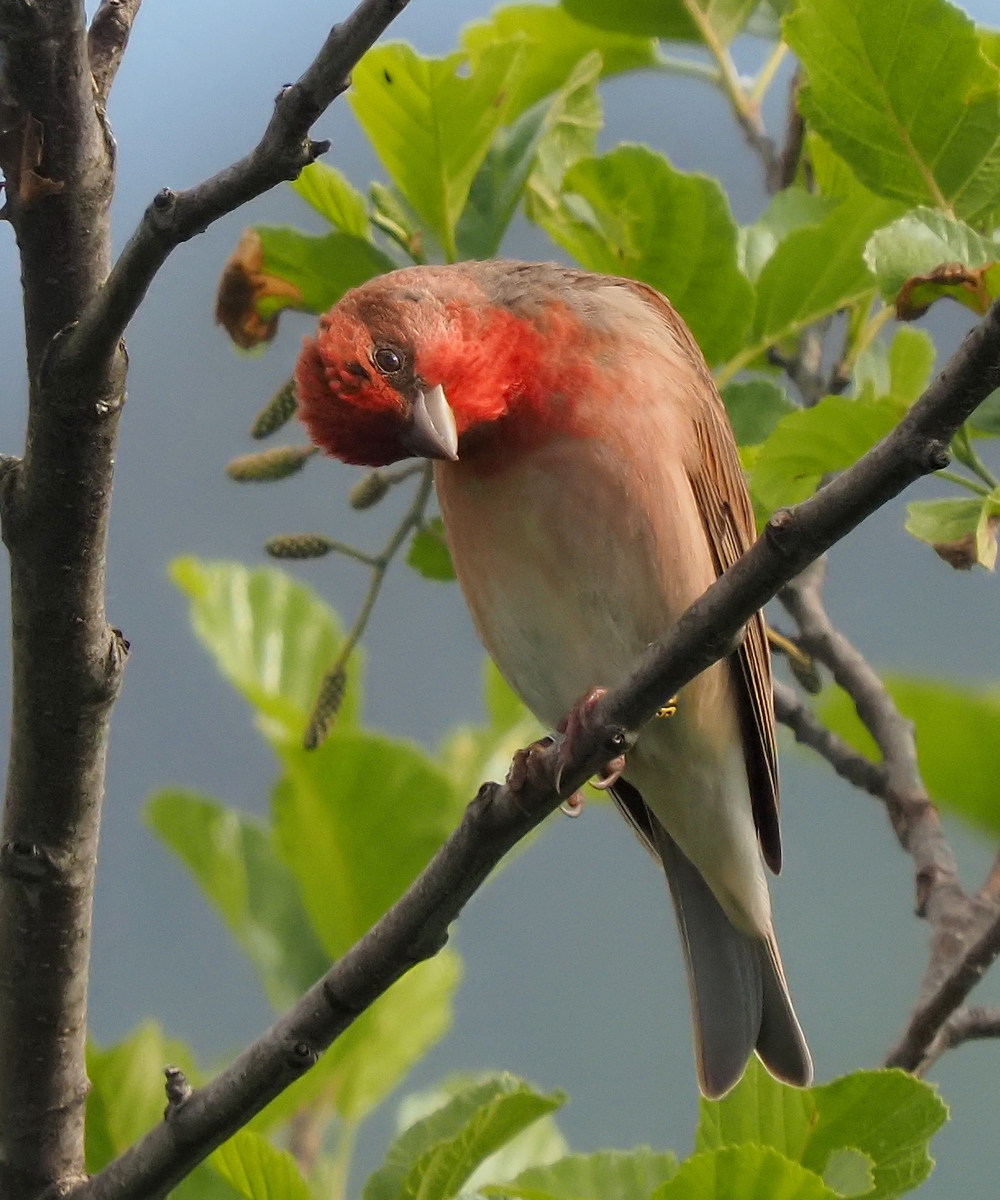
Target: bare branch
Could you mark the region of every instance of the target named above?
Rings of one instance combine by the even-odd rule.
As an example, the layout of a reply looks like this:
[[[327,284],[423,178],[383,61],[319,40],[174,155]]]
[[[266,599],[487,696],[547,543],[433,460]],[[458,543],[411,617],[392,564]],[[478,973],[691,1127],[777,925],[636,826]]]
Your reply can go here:
[[[312,125],[349,83],[350,71],[409,0],[363,0],[343,23],[334,27],[314,61],[296,83],[283,88],[276,99],[274,113],[258,145],[245,157],[200,184],[177,194],[165,188],[156,196],[114,266],[107,281],[57,348],[59,365],[76,373],[109,359],[160,267],[176,246],[203,231],[218,218],[238,208],[284,180],[296,179],[302,169],[328,148],[328,143],[311,142],[307,136]]]
[[[896,430],[849,470],[799,507],[775,515],[762,538],[689,609],[623,684],[605,694],[574,737],[573,754],[560,771],[558,744],[547,741],[531,750],[521,786],[486,784],[466,811],[463,821],[407,893],[299,1002],[211,1083],[193,1093],[170,1122],[163,1122],[93,1179],[71,1190],[72,1200],[148,1200],[162,1196],[200,1161],[317,1061],[320,1054],[355,1018],[415,963],[435,954],[447,941],[449,926],[503,855],[589,778],[629,746],[665,702],[712,662],[731,651],[749,617],[825,550],[914,478],[939,467],[952,432],[1000,380],[1000,302],[996,304]]]
[[[105,105],[128,42],[132,26],[142,0],[102,0],[88,29],[88,52],[97,100],[101,107]]]
[[[932,931],[929,957],[918,999],[902,1039],[886,1058],[886,1065],[916,1070],[924,1060],[943,1027],[1000,952],[1000,905],[987,886],[976,896],[967,896],[960,884],[954,855],[943,831],[937,810],[929,799],[919,771],[912,724],[900,714],[881,679],[849,641],[833,627],[821,599],[826,560],[818,560],[780,593],[780,598],[799,626],[801,645],[830,669],[839,685],[846,691],[883,755],[884,789],[881,793],[900,845],[913,857],[916,870],[917,914],[928,919]],[[934,1057],[948,1048],[942,1043]]]
[[[1000,1008],[972,1007],[963,1007],[956,1010],[940,1029],[915,1073],[921,1076],[947,1051],[971,1040],[1000,1038]]]
[[[878,798],[885,799],[887,773],[881,765],[873,763],[824,725],[805,702],[801,700],[793,688],[775,679],[774,686],[775,714],[778,721],[790,729],[798,742],[813,749],[829,762],[837,774],[856,787]]]

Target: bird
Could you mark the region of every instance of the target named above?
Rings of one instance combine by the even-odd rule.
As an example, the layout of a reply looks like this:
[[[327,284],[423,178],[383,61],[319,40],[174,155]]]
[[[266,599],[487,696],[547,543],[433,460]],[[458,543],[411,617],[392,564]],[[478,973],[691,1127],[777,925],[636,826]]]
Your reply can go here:
[[[295,369],[299,416],[314,443],[340,461],[375,468],[410,457],[432,459],[438,501],[456,573],[478,634],[505,679],[539,721],[554,729],[567,714],[585,719],[587,699],[625,680],[641,655],[754,542],[754,514],[723,403],[696,341],[668,299],[646,283],[554,264],[494,260],[400,268],[351,289],[320,320],[315,336],[305,338]],[[615,802],[666,874],[677,917],[691,998],[698,1083],[705,1097],[720,1098],[739,1081],[754,1050],[773,1077],[803,1088],[813,1080],[810,1054],[790,997],[774,931],[766,869],[781,870],[777,760],[769,651],[762,614],[750,620],[740,647],[682,688],[670,719],[652,720],[608,783]]]

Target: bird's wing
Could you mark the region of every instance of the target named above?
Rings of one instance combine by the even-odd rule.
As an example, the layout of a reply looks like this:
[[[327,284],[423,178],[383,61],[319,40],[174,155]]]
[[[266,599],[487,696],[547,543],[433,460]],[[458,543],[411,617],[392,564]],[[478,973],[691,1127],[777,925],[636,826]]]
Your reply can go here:
[[[620,281],[636,290],[660,313],[692,369],[696,387],[692,405],[699,452],[696,461],[689,466],[689,477],[719,575],[733,565],[757,538],[755,520],[732,432],[718,391],[696,342],[671,305],[656,291],[644,284]],[[779,787],[770,655],[763,614],[759,612],[749,621],[743,643],[730,660],[739,706],[745,757],[755,824],[765,862],[776,874],[782,865],[778,814]]]

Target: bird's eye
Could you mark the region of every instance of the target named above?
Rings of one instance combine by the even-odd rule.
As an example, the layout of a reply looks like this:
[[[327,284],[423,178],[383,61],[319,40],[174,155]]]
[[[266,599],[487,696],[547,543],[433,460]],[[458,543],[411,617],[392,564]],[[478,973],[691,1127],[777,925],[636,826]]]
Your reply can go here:
[[[380,347],[373,353],[373,361],[378,370],[384,374],[389,375],[396,373],[402,368],[403,363],[400,354],[390,347]]]

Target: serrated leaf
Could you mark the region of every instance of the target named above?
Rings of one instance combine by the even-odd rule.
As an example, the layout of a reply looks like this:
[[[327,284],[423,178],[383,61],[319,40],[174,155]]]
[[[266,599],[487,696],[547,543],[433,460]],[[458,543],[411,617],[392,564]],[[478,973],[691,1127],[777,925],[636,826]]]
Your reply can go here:
[[[311,207],[343,233],[366,239],[370,238],[368,204],[363,194],[353,187],[342,173],[324,163],[316,161],[307,165],[290,185]]]
[[[923,315],[935,300],[948,296],[982,315],[1000,290],[1000,244],[979,234],[965,223],[935,209],[920,207],[873,234],[865,249],[865,261],[876,276],[883,299],[894,304],[898,318],[909,320]]]
[[[528,219],[543,225],[543,215],[558,212],[563,179],[568,169],[579,160],[596,154],[598,134],[603,124],[603,113],[596,86],[600,62],[595,54],[581,60],[572,71],[564,86],[553,99],[538,143],[536,155],[525,193],[525,211]]]
[[[407,555],[407,564],[428,580],[447,582],[454,581],[456,577],[442,522],[440,517],[433,517],[415,532]]]
[[[821,1177],[769,1147],[754,1145],[738,1145],[694,1155],[683,1163],[675,1177],[653,1193],[653,1200],[835,1200],[837,1194],[826,1187]]]
[[[86,1166],[89,1173],[96,1173],[161,1121],[166,1103],[164,1084],[164,1067],[169,1064],[178,1066],[196,1083],[197,1072],[189,1049],[180,1041],[166,1038],[157,1022],[147,1020],[124,1041],[103,1050],[90,1042],[87,1048],[87,1072],[90,1082],[86,1114]]]
[[[308,920],[296,879],[274,851],[268,832],[252,819],[202,794],[173,789],[155,792],[146,804],[145,820],[155,833],[184,863],[259,973],[271,1004],[280,1011],[290,1006],[331,965]]]
[[[675,1175],[678,1169],[676,1156],[670,1152],[656,1152],[644,1145],[631,1151],[603,1151],[595,1153],[569,1155],[547,1166],[528,1169],[508,1183],[484,1189],[485,1194],[513,1197],[522,1200],[647,1200],[655,1189]]]
[[[721,393],[738,446],[755,446],[765,441],[782,417],[797,410],[797,406],[789,399],[783,388],[768,380],[756,379],[748,381],[728,383]]]
[[[279,852],[298,880],[310,920],[331,959],[339,958],[405,891],[456,825],[468,797],[458,797],[449,778],[416,746],[380,735],[347,730],[338,725],[319,749],[308,751],[289,743],[278,749],[286,773],[276,787],[273,801],[275,837]]]
[[[695,1147],[696,1152],[712,1151],[728,1145],[754,1143],[774,1148],[790,1159],[800,1161],[814,1118],[816,1106],[812,1089],[797,1089],[781,1083],[770,1075],[757,1058],[752,1057],[741,1081],[721,1100],[700,1099],[699,1118]]]
[[[705,41],[700,21],[692,14],[684,0],[631,0],[626,4],[610,0],[563,0],[564,7],[577,19],[603,29],[672,40]],[[757,6],[758,0],[695,0],[694,6],[703,21],[709,26],[715,38],[727,45],[739,32]]]
[[[558,1109],[566,1099],[562,1093],[542,1094],[520,1079],[506,1074],[465,1089],[427,1117],[414,1123],[390,1145],[384,1165],[366,1181],[362,1200],[448,1200],[457,1195],[476,1167],[541,1117]]]
[[[513,120],[542,99],[563,87],[577,64],[587,55],[597,52],[601,60],[600,75],[605,76],[653,66],[658,62],[655,42],[650,38],[600,30],[573,18],[565,7],[531,4],[505,6],[495,10],[487,20],[470,23],[461,32],[461,42],[474,69],[487,47],[521,37],[524,45],[524,61],[519,77],[514,81],[508,103],[507,120]]]
[[[550,235],[587,269],[631,277],[652,285],[669,298],[690,327],[710,363],[736,352],[749,322],[753,289],[736,264],[736,229],[724,194],[714,179],[677,172],[664,157],[640,146],[622,145],[602,157],[581,159],[565,174],[561,203],[557,211],[538,215]]]
[[[902,414],[901,406],[889,399],[866,401],[829,395],[813,408],[793,412],[782,418],[762,446],[754,464],[751,487],[754,500],[762,512],[771,512],[780,507],[797,503],[813,493],[823,475],[846,469],[892,430]]]
[[[784,23],[785,38],[806,69],[808,82],[799,95],[799,107],[809,124],[831,143],[863,183],[879,194],[909,202],[953,209],[956,215],[976,223],[986,221],[1000,204],[1000,71],[983,56],[974,23],[958,8],[942,0],[802,0]]]
[[[757,221],[750,225],[741,227],[739,233],[739,266],[751,281],[756,282],[765,264],[782,240],[790,233],[799,228],[818,224],[837,206],[836,198],[811,193],[798,186],[791,186],[777,193]]]
[[[757,284],[757,302],[753,321],[754,353],[783,338],[797,335],[802,329],[829,314],[871,297],[876,284],[861,255],[873,231],[889,222],[902,211],[896,202],[879,199],[861,189],[847,198],[817,225],[801,227],[787,235],[764,265]]]
[[[291,227],[257,226],[253,231],[260,237],[263,253],[263,271],[266,276],[282,281],[295,291],[284,293],[275,291],[257,299],[256,308],[262,318],[270,319],[285,308],[319,314],[330,308],[349,290],[395,267],[391,259],[365,238],[337,232],[322,236],[309,235]]]
[[[824,1169],[822,1177],[827,1186],[839,1196],[848,1198],[866,1195],[874,1189],[875,1183],[873,1171],[874,1163],[870,1156],[852,1147],[840,1147],[833,1151]]]
[[[835,1152],[848,1147],[870,1159],[875,1188],[865,1194],[872,1200],[889,1200],[917,1186],[928,1176],[933,1164],[927,1150],[929,1140],[947,1118],[947,1110],[932,1087],[900,1070],[859,1071],[811,1089],[794,1089],[770,1077],[759,1062],[752,1060],[742,1081],[721,1101],[702,1100],[696,1149],[717,1152],[729,1142],[754,1142],[795,1160],[819,1176],[824,1174]],[[840,705],[831,688],[824,699],[825,714],[833,701]],[[656,1200],[676,1200],[662,1189]],[[865,731],[855,717],[856,728]]]
[[[914,723],[919,762],[924,781],[934,802],[992,838],[1000,836],[1000,693],[993,689],[889,673],[883,679],[900,712]],[[820,700],[819,711],[825,723],[848,740],[850,744],[870,758],[878,759],[878,753],[845,694],[831,687]]]
[[[475,71],[466,77],[456,73],[466,58],[460,53],[440,59],[422,57],[404,43],[381,44],[368,52],[354,70],[349,98],[353,110],[397,188],[440,240],[449,260],[456,259],[455,229],[473,182],[496,133],[505,120],[511,93],[521,74],[523,49],[520,40],[488,45],[479,57]]]
[[[434,957],[416,965],[356,1019],[324,1054],[317,1065],[283,1092],[254,1119],[253,1127],[264,1132],[284,1122],[304,1107],[327,1103],[346,1123],[358,1123],[390,1094],[417,1062],[442,1038],[452,1024],[452,1001],[461,977],[461,960],[447,948]]]
[[[335,613],[309,588],[276,569],[249,570],[238,563],[201,561],[193,557],[175,559],[169,570],[173,582],[191,600],[191,619],[196,634],[213,656],[221,672],[255,708],[264,731],[274,741],[300,742],[322,678],[336,657],[344,636]],[[341,727],[356,724],[360,706],[360,656],[351,655],[348,687],[338,719]]]
[[[209,1160],[213,1168],[246,1200],[313,1200],[310,1190],[291,1155],[286,1151],[279,1150],[260,1134],[243,1129],[215,1151]]]

